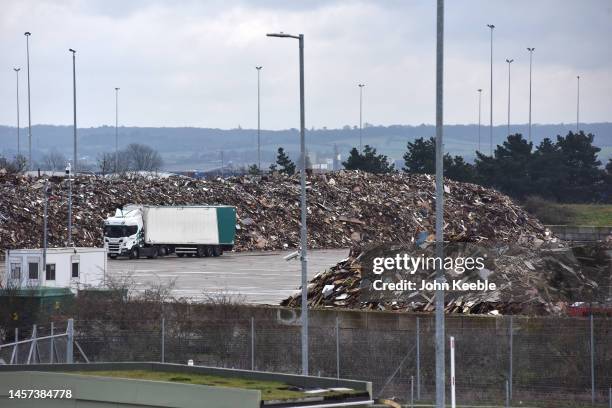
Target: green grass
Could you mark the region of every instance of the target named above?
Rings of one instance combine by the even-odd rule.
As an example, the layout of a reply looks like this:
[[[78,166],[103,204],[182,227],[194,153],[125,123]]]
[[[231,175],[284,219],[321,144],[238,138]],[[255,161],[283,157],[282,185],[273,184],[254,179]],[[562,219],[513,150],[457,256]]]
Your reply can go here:
[[[331,391],[323,393],[311,394],[306,394],[295,387],[281,382],[271,381],[265,381],[243,378],[224,377],[220,376],[186,373],[140,370],[119,370],[115,371],[86,371],[70,372],[70,374],[88,375],[106,377],[125,378],[156,381],[173,382],[184,384],[188,384],[214,386],[255,390],[261,390],[262,400],[287,400],[303,398],[311,396],[326,397],[357,394],[359,391],[335,392]]]
[[[598,204],[565,204],[560,206],[569,210],[571,214],[568,225],[599,226],[612,226],[612,205]]]

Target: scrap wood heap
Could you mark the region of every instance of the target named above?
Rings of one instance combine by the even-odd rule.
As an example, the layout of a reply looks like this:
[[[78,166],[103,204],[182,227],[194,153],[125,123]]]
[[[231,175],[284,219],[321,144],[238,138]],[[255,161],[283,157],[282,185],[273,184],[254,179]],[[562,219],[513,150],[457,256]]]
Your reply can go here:
[[[117,178],[79,176],[73,182],[73,238],[76,246],[103,246],[102,221],[119,207],[130,203],[154,205],[226,204],[236,206],[238,216],[236,250],[268,250],[297,248],[299,244],[300,211],[299,204],[300,187],[298,174],[290,177],[274,175],[261,177],[245,177],[209,180],[195,180],[183,177],[158,178],[137,176]],[[308,245],[312,248],[348,247],[356,243],[411,242],[420,235],[429,235],[434,230],[435,214],[435,181],[430,175],[411,175],[400,173],[377,175],[354,171],[342,171],[308,177]],[[492,240],[498,242],[521,242],[526,245],[550,239],[541,223],[501,193],[478,185],[447,181],[445,188],[445,236],[452,241],[482,242]],[[42,239],[44,179],[3,174],[0,170],[0,249],[41,247]],[[49,241],[51,246],[63,246],[67,235],[67,182],[58,176],[49,180],[52,190],[49,211]]]
[[[447,245],[445,256],[473,256],[487,252],[485,268],[460,275],[450,270],[446,275],[448,281],[457,280],[462,283],[486,279],[497,286],[495,290],[445,291],[445,311],[449,313],[477,314],[564,314],[570,306],[580,303],[607,304],[612,301],[609,292],[612,267],[610,246],[605,244],[590,244],[571,248],[557,245],[543,244],[538,248],[526,248],[513,245],[485,247],[478,244],[463,243]],[[380,245],[366,249],[353,248],[348,258],[314,277],[308,285],[308,302],[310,307],[321,308],[342,308],[426,312],[435,311],[434,291],[420,289],[421,280],[433,280],[435,272],[419,270],[412,276],[396,269],[385,272],[379,276],[372,274],[372,260],[377,257],[394,257],[398,254],[408,253],[412,256],[434,255],[433,244],[428,243],[421,245]],[[372,283],[375,278],[388,282],[397,282],[403,279],[415,281],[417,290],[372,291]],[[281,302],[283,306],[300,307],[302,292],[298,292]]]

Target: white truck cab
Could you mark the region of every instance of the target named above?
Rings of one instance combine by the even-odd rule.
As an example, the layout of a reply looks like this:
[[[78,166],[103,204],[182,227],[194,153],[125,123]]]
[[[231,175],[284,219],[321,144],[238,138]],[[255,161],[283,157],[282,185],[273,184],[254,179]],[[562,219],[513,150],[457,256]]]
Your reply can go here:
[[[143,238],[142,235],[143,228],[142,207],[134,205],[129,205],[121,209],[117,209],[114,216],[107,218],[104,222],[104,244],[107,249],[109,257],[114,258],[118,256],[128,256],[131,258],[138,257],[141,244]]]

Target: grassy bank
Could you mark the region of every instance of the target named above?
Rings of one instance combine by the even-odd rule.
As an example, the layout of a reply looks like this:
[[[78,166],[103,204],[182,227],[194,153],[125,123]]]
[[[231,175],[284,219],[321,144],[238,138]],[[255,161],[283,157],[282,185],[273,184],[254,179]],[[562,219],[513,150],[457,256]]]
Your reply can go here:
[[[525,201],[524,205],[528,212],[537,217],[542,223],[552,225],[592,226],[612,226],[612,205],[608,204],[559,204],[547,201],[537,197],[530,197]]]

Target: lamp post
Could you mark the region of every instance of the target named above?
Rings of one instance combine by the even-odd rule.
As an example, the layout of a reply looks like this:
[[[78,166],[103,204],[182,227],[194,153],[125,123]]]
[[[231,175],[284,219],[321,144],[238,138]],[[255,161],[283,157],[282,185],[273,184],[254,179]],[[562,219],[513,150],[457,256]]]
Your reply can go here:
[[[359,83],[358,86],[360,90],[360,105],[359,124],[359,132],[360,142],[359,141],[360,152],[362,149],[362,111],[363,91],[363,87],[365,87],[365,84],[364,84]]]
[[[304,95],[304,34],[294,35],[282,33],[278,33],[266,34],[270,37],[288,38],[297,39],[299,42],[299,62],[300,94],[300,186],[301,232],[300,230],[301,251],[300,258],[301,262],[302,294],[301,300],[302,334],[301,339],[302,345],[302,375],[308,375],[308,309],[307,288],[308,284],[307,277],[307,256],[306,195],[306,165],[305,142],[305,118]]]
[[[532,47],[530,49],[528,46],[527,50],[528,50],[530,54],[529,73],[529,122],[528,137],[530,143],[532,140],[532,63],[533,51],[536,49]]]
[[[510,135],[510,123],[511,101],[511,63],[515,60],[511,59],[505,59],[506,63],[508,63],[508,97],[507,118],[507,134]]]
[[[443,51],[444,35],[444,0],[437,0],[436,72],[436,165],[436,173],[435,177],[436,183],[436,221],[435,225],[436,235],[436,257],[444,260],[444,216],[443,212],[444,206],[443,152],[443,71],[444,55]],[[445,408],[445,336],[444,295],[443,284],[445,282],[444,269],[439,264],[436,271],[435,312],[435,361],[436,383],[436,408]]]
[[[19,74],[20,68],[13,68],[16,74],[16,99],[17,121],[17,154],[19,157],[20,153],[20,118],[19,97]]]
[[[576,115],[577,119],[576,120],[576,133],[580,132],[579,131],[579,121],[580,101],[580,76],[577,76],[577,98]]]
[[[78,172],[77,151],[77,132],[76,99],[76,79],[75,60],[75,56],[76,52],[73,48],[68,50],[72,53],[73,77],[73,137],[73,161],[74,169],[75,173]]]
[[[48,181],[46,178],[44,185],[43,191],[44,197],[44,201],[43,224],[43,273],[46,273],[46,261],[48,241],[48,205],[49,197],[51,192],[51,188],[48,183]]]
[[[31,171],[33,169],[32,162],[32,140],[31,117],[30,92],[30,75],[29,52],[29,36],[32,34],[29,32],[25,32],[24,34],[26,37],[26,44],[27,66],[27,87],[28,109],[28,151],[29,149],[28,156],[28,167]]]
[[[478,151],[481,151],[481,105],[482,89],[478,89],[478,139]]]
[[[257,74],[257,116],[258,114],[257,123],[257,153],[258,165],[258,169],[261,173],[261,155],[260,148],[261,144],[260,137],[260,73],[263,66],[256,66]]]
[[[71,176],[71,165],[69,161],[68,163],[65,172],[67,178],[68,184],[68,234],[67,246],[70,246],[72,242],[72,199]]]
[[[115,108],[115,158],[115,168],[114,170],[115,176],[118,172],[118,119],[118,93],[120,89],[119,87],[115,87],[115,95],[116,99]]]
[[[490,24],[486,24],[490,29],[490,155],[493,156],[493,31],[496,25]]]

